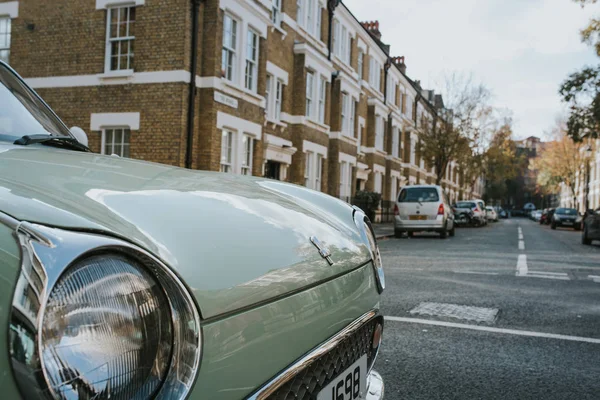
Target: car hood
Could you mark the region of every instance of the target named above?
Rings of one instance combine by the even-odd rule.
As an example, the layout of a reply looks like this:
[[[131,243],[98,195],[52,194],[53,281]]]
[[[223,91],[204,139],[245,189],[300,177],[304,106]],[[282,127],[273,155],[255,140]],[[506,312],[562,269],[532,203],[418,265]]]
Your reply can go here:
[[[100,232],[125,239],[152,253],[182,277],[198,301],[204,319],[271,300],[344,274],[368,262],[371,256],[353,221],[351,207],[339,200],[298,186],[265,179],[191,170],[117,157],[59,150],[37,145],[25,147],[0,144],[0,211],[18,219],[66,229]],[[331,250],[334,263],[331,267],[310,241],[310,236],[315,236]]]

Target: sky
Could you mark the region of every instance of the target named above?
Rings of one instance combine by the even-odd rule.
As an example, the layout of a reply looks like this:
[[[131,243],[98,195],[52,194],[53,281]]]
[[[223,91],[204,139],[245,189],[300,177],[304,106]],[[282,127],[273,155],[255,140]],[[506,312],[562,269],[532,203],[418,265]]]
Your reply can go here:
[[[534,135],[548,139],[547,133],[552,127],[557,117],[566,114],[566,109],[558,94],[560,83],[571,73],[587,65],[597,65],[600,61],[592,47],[581,42],[579,32],[593,16],[600,16],[600,5],[587,6],[583,9],[571,0],[342,0],[359,21],[379,20],[383,43],[391,45],[391,56],[405,56],[408,77],[421,81],[422,88],[440,91],[445,76],[455,72],[469,74],[489,88],[493,94],[492,103],[495,107],[511,109],[514,122],[514,136],[519,139]]]

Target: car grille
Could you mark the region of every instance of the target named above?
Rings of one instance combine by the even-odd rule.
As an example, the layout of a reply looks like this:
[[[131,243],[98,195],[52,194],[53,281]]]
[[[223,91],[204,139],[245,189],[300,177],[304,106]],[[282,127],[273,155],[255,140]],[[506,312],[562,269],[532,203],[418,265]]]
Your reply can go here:
[[[376,323],[381,320],[376,318],[371,320],[337,345],[327,353],[299,372],[267,398],[271,400],[316,400],[318,393],[342,372],[359,359],[362,355],[367,354],[367,364],[370,370],[377,352],[372,347],[372,340]]]

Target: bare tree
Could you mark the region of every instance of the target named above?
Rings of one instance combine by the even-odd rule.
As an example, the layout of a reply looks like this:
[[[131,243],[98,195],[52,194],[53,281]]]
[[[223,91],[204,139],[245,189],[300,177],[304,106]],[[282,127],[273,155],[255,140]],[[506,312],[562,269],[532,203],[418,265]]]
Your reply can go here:
[[[475,83],[473,76],[454,73],[444,78],[442,94],[444,99],[445,108],[436,110],[433,123],[422,123],[421,128],[418,132],[420,153],[434,168],[436,176],[436,184],[440,184],[446,173],[449,163],[453,161],[462,161],[461,164],[468,165],[473,165],[471,157],[479,155],[483,152],[483,147],[492,119],[493,111],[489,104],[491,93],[483,84]]]

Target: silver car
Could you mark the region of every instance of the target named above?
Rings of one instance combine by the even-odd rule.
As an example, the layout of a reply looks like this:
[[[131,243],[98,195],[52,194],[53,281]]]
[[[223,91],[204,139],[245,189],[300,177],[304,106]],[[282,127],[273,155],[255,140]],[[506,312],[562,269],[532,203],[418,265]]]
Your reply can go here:
[[[402,237],[405,231],[411,238],[414,232],[438,232],[444,240],[447,236],[455,236],[454,215],[452,209],[445,194],[440,186],[434,185],[415,185],[404,187],[401,191],[397,200],[395,208],[395,237]]]

